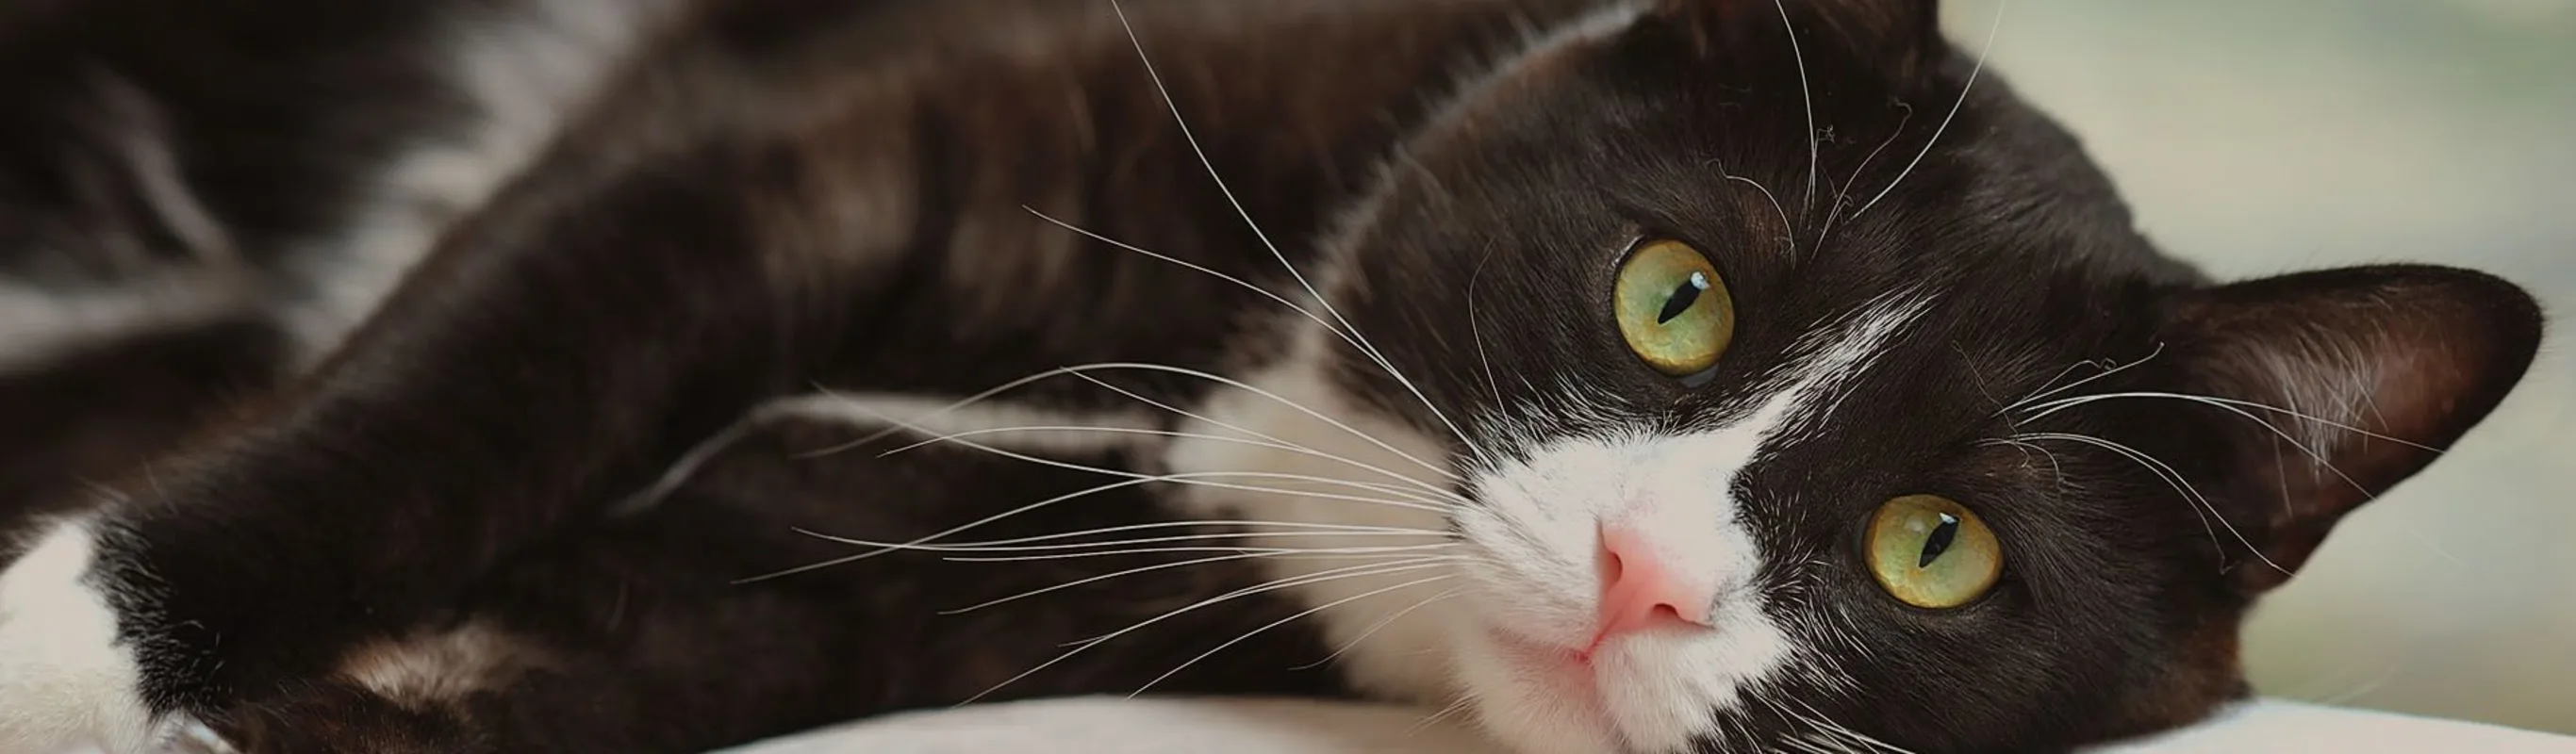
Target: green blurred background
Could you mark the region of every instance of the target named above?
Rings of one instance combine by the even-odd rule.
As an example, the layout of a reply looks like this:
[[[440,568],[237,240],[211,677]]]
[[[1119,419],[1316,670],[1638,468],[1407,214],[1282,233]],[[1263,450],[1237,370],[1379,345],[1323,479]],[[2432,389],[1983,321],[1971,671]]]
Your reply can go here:
[[[1977,49],[2002,10],[1990,67],[2078,132],[2132,200],[2146,231],[2169,249],[2229,278],[2376,261],[2428,261],[2486,269],[2526,285],[2553,310],[2555,331],[2535,372],[2497,414],[2430,470],[2347,520],[2299,579],[2268,602],[2249,631],[2248,662],[2259,689],[2270,694],[2576,733],[2576,109],[2576,0],[1957,0],[1945,12],[1954,39]]]

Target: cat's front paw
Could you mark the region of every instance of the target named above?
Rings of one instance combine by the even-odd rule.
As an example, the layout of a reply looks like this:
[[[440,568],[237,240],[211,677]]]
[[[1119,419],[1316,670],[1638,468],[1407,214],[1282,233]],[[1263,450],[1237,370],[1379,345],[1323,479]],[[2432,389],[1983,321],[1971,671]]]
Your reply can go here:
[[[54,525],[0,575],[0,754],[41,754],[100,749],[115,754],[143,751],[153,743],[154,716],[139,694],[141,670],[131,646],[118,642],[118,621],[105,590],[91,576],[97,550],[95,528],[84,520]]]

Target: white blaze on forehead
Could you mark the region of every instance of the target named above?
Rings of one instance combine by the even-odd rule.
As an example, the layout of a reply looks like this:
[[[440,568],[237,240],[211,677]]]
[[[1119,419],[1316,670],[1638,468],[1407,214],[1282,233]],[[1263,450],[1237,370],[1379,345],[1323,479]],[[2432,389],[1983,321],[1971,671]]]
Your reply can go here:
[[[1476,481],[1478,505],[1459,512],[1459,523],[1471,545],[1491,555],[1469,566],[1483,590],[1480,618],[1492,629],[1538,644],[1580,647],[1595,632],[1602,583],[1595,560],[1599,527],[1621,526],[1637,534],[1693,593],[1711,598],[1713,632],[1640,634],[1598,657],[1601,710],[1626,746],[1673,748],[1713,732],[1718,711],[1737,703],[1739,690],[1784,668],[1802,651],[1787,630],[1762,612],[1764,598],[1753,581],[1765,564],[1737,495],[1740,476],[1758,459],[1822,425],[1875,356],[1922,311],[1924,302],[1885,298],[1847,319],[1812,333],[1749,411],[1717,428],[1674,434],[1645,428],[1551,441]],[[1549,740],[1539,728],[1567,725],[1564,696],[1585,691],[1531,683],[1508,668],[1467,667],[1465,675],[1487,724],[1512,739]]]

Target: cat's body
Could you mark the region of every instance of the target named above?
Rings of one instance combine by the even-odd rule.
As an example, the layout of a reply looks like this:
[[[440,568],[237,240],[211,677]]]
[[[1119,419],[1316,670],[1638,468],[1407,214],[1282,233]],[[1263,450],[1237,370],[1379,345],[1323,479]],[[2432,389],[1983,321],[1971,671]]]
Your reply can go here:
[[[155,25],[95,2],[0,10],[10,55],[0,74],[41,106],[0,118],[0,266],[49,339],[1,344],[0,411],[37,428],[5,437],[9,504],[50,511],[0,584],[0,749],[101,738],[115,747],[196,725],[252,751],[689,751],[895,709],[1022,695],[1136,692],[1370,695],[1451,703],[1524,751],[1766,750],[1794,738],[1850,745],[1834,724],[1919,751],[2053,750],[2183,724],[2240,693],[2232,639],[2240,612],[2358,499],[2272,449],[2286,437],[2371,492],[2401,480],[2429,458],[2351,427],[2439,445],[2471,426],[2517,379],[2538,332],[2528,299],[2491,277],[2422,267],[2360,270],[2215,289],[2148,246],[2074,144],[1938,38],[1929,4],[1448,0],[963,2],[421,3],[128,3],[200,9],[203,23]],[[1882,500],[1925,492],[1956,498],[1995,525],[2007,566],[1976,602],[1934,611],[1895,603],[1851,551]],[[1691,375],[1647,369],[1604,302],[1625,262],[1686,238],[1726,281],[1725,339]],[[2064,403],[2128,391],[2219,395],[2190,412],[2153,400]],[[148,300],[108,318],[66,316],[84,296]],[[132,375],[158,362],[192,367],[178,392]],[[2250,423],[2257,403],[2330,419]],[[349,330],[415,259],[427,259],[359,330]],[[2356,319],[2353,301],[2411,303],[2413,311]],[[155,457],[199,417],[217,417],[184,451]],[[803,533],[941,547],[884,552]],[[1708,308],[1674,297],[1658,324]]]

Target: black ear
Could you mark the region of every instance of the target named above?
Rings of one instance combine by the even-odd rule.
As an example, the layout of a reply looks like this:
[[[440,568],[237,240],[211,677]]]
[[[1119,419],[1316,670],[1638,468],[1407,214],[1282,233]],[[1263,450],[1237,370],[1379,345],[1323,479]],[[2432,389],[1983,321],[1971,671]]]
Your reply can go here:
[[[1704,48],[1740,49],[1747,45],[1766,50],[1785,43],[1787,36],[1781,25],[1784,17],[1810,52],[1822,52],[1820,45],[1836,46],[1845,55],[1874,62],[1896,76],[1909,77],[1947,46],[1940,29],[1940,0],[1659,0],[1655,17],[1691,28]]]
[[[2541,341],[2543,315],[2535,301],[2518,286],[2479,272],[2431,266],[2376,266],[2295,274],[2198,290],[2180,297],[2166,314],[2167,346],[2185,393],[2207,396],[2244,413],[2224,417],[2224,495],[2211,494],[2260,556],[2231,570],[2236,587],[2251,594],[2286,582],[2345,514],[2421,470],[2499,404],[2522,378]]]

